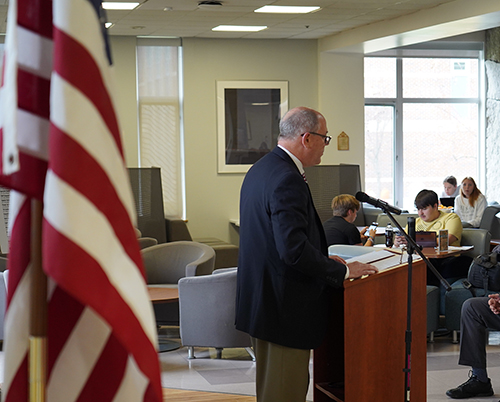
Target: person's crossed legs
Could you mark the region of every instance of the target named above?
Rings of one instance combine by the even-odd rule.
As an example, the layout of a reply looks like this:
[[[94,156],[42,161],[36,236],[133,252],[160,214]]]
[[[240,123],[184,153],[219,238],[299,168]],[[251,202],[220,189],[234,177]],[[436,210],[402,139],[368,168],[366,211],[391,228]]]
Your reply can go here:
[[[500,330],[500,316],[493,313],[490,308],[488,303],[489,297],[482,297],[478,298],[471,298],[465,301],[462,307],[461,316],[461,331],[459,364],[472,367],[471,373],[468,380],[457,387],[447,391],[446,395],[454,399],[461,399],[475,397],[493,396],[494,392],[486,368],[486,355],[487,329],[491,329]]]

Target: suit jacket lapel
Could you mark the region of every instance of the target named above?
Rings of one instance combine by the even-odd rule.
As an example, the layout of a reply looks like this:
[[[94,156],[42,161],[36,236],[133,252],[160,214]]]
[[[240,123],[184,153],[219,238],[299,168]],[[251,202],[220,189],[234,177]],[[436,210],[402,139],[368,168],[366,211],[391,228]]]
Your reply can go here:
[[[307,187],[308,192],[310,201],[312,208],[314,217],[316,224],[319,229],[321,240],[322,245],[322,249],[327,249],[326,238],[323,228],[321,220],[319,216],[315,207],[313,198],[310,189],[309,184],[304,181],[304,183]],[[276,153],[279,156],[285,161],[290,164],[294,167],[298,175],[302,177],[302,176],[296,164],[291,158],[284,150],[279,147],[275,147],[272,152]]]

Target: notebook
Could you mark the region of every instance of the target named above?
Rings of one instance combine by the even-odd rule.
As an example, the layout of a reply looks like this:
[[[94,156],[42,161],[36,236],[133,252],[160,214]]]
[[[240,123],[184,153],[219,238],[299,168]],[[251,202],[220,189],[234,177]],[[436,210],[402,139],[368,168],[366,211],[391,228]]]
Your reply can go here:
[[[455,197],[449,197],[445,198],[440,198],[440,202],[443,206],[448,207],[454,207],[454,203]]]
[[[415,234],[415,240],[418,245],[424,248],[427,247],[436,247],[437,245],[437,239],[436,232],[428,231],[417,231]]]

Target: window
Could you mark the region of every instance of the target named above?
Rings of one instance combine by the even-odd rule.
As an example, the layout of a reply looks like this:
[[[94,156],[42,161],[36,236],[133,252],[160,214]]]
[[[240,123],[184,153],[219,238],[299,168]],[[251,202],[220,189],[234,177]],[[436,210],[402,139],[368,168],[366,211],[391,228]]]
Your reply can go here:
[[[161,168],[164,206],[165,214],[184,217],[185,213],[183,148],[182,133],[181,83],[181,48],[177,42],[166,39],[138,39],[137,54],[137,69],[139,132],[139,167],[147,167],[156,166]]]
[[[466,176],[472,176],[481,184],[479,159],[480,151],[481,106],[480,89],[480,59],[478,51],[476,57],[427,57],[423,56],[365,57],[365,191],[373,197],[380,198],[407,210],[414,210],[413,202],[417,193],[424,188],[434,190],[440,195],[443,189],[442,182],[447,175],[454,175],[459,182]]]

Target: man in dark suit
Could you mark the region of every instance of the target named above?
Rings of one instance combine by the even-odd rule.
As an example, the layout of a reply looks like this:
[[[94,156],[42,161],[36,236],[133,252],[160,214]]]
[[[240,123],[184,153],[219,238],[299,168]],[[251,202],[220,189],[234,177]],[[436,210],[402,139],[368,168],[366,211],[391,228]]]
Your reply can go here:
[[[329,303],[328,294],[331,287],[341,288],[345,279],[376,273],[377,269],[373,266],[356,262],[348,265],[340,258],[329,258],[324,232],[303,173],[303,168],[319,164],[325,148],[331,138],[327,134],[326,119],[318,112],[302,106],[291,110],[282,118],[277,147],[257,162],[248,172],[242,185],[240,203],[240,241],[236,311],[236,328],[251,335],[256,355],[257,367],[256,389],[258,402],[305,402],[308,387],[310,350],[320,345],[326,333]]]

